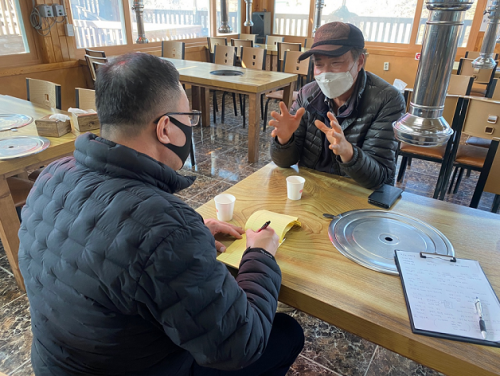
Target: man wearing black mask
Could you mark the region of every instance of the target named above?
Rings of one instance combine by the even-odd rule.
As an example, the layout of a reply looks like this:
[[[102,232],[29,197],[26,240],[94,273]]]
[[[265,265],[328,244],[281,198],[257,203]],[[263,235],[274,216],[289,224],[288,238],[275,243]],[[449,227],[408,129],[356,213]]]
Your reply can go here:
[[[74,156],[62,159],[49,165],[38,178],[22,212],[19,261],[30,302],[33,334],[32,363],[36,376],[61,375],[284,375],[303,347],[303,330],[295,320],[283,314],[275,314],[281,279],[280,269],[274,258],[278,245],[278,235],[270,228],[259,232],[247,231],[247,250],[242,259],[237,277],[233,278],[224,265],[216,260],[216,249],[223,252],[222,244],[216,242],[213,235],[220,232],[239,238],[243,232],[241,228],[211,219],[205,220],[173,193],[192,185],[194,179],[177,174],[189,154],[193,126],[198,122],[199,113],[191,111],[177,71],[168,61],[146,54],[128,54],[113,59],[99,70],[96,83],[96,104],[101,126],[101,137],[88,133],[76,139]]]

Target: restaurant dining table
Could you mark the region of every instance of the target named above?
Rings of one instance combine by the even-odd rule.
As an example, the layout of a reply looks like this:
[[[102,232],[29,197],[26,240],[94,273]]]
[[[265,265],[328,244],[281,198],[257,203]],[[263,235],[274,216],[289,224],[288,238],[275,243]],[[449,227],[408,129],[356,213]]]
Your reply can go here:
[[[371,191],[361,187],[350,179],[302,168],[282,169],[271,163],[225,191],[236,197],[232,223],[243,227],[251,214],[263,208],[279,213],[298,217],[302,227],[293,227],[275,255],[282,272],[282,283],[279,300],[289,305],[347,331],[355,334],[424,365],[449,375],[500,375],[500,348],[478,345],[415,334],[412,332],[400,278],[395,275],[384,274],[364,267],[343,256],[330,241],[328,229],[331,220],[324,217],[323,212],[335,215],[358,209],[377,209],[366,201]],[[447,237],[453,246],[457,257],[478,260],[497,295],[500,291],[500,221],[498,215],[404,192],[390,211],[413,217],[434,227]],[[302,199],[297,201],[287,199],[286,176],[299,175],[306,178]],[[205,218],[216,217],[213,199],[196,209]],[[225,262],[231,268],[238,268],[238,261]],[[227,246],[232,242],[228,237],[220,238]]]
[[[17,284],[21,290],[25,290],[23,279],[19,270],[18,257],[19,241],[18,234],[20,223],[7,181],[8,177],[20,174],[25,174],[27,170],[34,170],[64,156],[72,154],[74,150],[74,142],[79,133],[75,131],[58,138],[47,137],[50,141],[50,146],[41,152],[13,159],[0,160],[0,237]],[[27,115],[33,118],[33,122],[14,131],[8,130],[0,132],[0,138],[28,135],[39,135],[34,121],[50,114],[58,113],[72,115],[67,112],[55,109],[45,108],[22,99],[4,95],[0,95],[0,114],[20,114]]]
[[[193,85],[192,92],[193,108],[201,110],[202,114],[202,126],[210,126],[210,102],[209,89],[218,90],[248,95],[249,99],[248,144],[248,159],[249,163],[257,162],[259,158],[259,138],[261,117],[259,104],[261,94],[274,90],[283,89],[283,100],[288,108],[292,103],[293,85],[297,79],[297,75],[278,72],[247,69],[239,67],[229,66],[204,62],[163,58],[171,62],[179,72],[181,83]]]

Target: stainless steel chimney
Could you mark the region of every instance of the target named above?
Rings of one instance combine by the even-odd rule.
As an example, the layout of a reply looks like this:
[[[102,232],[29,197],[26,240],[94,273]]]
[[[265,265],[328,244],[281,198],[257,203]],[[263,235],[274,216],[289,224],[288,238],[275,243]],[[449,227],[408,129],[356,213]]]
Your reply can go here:
[[[246,6],[246,19],[244,23],[244,26],[253,26],[254,24],[252,21],[252,4],[253,0],[245,0]]]
[[[315,18],[315,26],[313,30],[313,35],[321,25],[322,11],[322,9],[325,5],[325,0],[316,0],[316,4],[315,5],[316,9]]]
[[[466,10],[470,8],[473,2],[472,0],[427,0],[426,5],[430,12],[426,24],[419,64],[415,81],[414,90],[409,112],[392,124],[395,136],[400,141],[420,146],[432,147],[441,145],[447,142],[453,131],[442,116],[449,81],[457,48],[459,33],[462,26]]]
[[[138,32],[138,36],[135,43],[140,44],[149,43],[148,39],[147,39],[145,34],[144,27],[143,13],[144,5],[143,0],[134,0],[132,10],[136,11],[136,19]]]
[[[489,21],[485,35],[483,40],[481,49],[480,56],[473,61],[472,64],[473,68],[482,69],[490,69],[495,68],[496,64],[494,60],[494,50],[496,42],[497,33],[498,25],[500,22],[500,5],[498,0],[494,0],[488,10],[485,10],[484,14],[488,14]]]
[[[218,29],[219,34],[220,33],[231,33],[232,31],[231,27],[229,25],[229,19],[227,5],[227,0],[220,0],[221,13],[220,17],[221,23]]]

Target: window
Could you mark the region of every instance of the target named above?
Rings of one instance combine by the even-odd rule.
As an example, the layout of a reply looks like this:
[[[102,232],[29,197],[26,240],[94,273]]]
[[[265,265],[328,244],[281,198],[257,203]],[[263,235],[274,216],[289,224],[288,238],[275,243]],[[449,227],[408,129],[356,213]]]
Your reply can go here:
[[[30,51],[24,30],[24,27],[19,6],[19,1],[11,0],[0,0],[0,55],[9,55],[27,53]]]
[[[75,32],[77,48],[87,48],[120,45],[126,44],[126,35],[125,30],[122,1],[120,0],[70,0],[71,6],[71,10],[75,27]]]
[[[465,13],[464,24],[460,32],[459,36],[458,47],[467,47],[467,45],[472,26],[474,15],[476,10],[477,2],[474,2],[472,6]],[[422,44],[425,27],[428,18],[429,12],[426,6],[424,4],[422,11],[419,25],[419,29],[416,43],[421,45]]]
[[[417,4],[417,0],[381,0],[377,1],[369,0],[331,0],[326,2],[325,7],[323,8],[321,24],[334,21],[341,21],[351,23],[360,28],[367,42],[397,43],[406,44],[410,43],[412,30]]]
[[[229,21],[228,23],[232,30],[232,33],[240,33],[240,29],[241,9],[240,7],[241,3],[239,0],[227,0],[228,15]],[[220,24],[221,15],[220,8],[220,0],[212,0],[216,2],[217,18],[216,23],[218,31]],[[216,32],[217,34],[223,36],[224,34]]]
[[[145,34],[150,43],[165,40],[189,39],[209,36],[209,0],[144,0],[144,10],[143,14]],[[137,40],[137,31],[136,12],[131,10],[133,43]]]
[[[308,28],[310,4],[308,0],[275,0],[275,14],[274,19],[273,34],[281,35],[302,36],[307,36]],[[309,0],[312,1],[316,0]]]

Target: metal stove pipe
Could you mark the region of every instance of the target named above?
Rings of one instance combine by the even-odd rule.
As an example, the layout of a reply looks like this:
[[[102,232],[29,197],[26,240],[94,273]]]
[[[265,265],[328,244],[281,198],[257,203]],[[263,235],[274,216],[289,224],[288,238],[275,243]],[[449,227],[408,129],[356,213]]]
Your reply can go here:
[[[245,0],[246,6],[246,19],[244,23],[244,26],[254,26],[254,24],[252,21],[252,4],[253,0]]]
[[[409,112],[392,124],[396,139],[406,143],[421,146],[432,147],[441,145],[447,142],[453,131],[442,116],[446,95],[454,60],[456,54],[459,34],[465,15],[465,11],[470,8],[473,2],[472,0],[427,0],[426,5],[430,12],[426,25],[419,64],[415,81],[414,90]]]
[[[316,9],[315,18],[315,26],[313,30],[313,35],[321,25],[322,9],[325,5],[325,0],[316,0],[315,9]]]
[[[483,40],[481,49],[480,56],[473,61],[472,64],[473,68],[480,69],[490,69],[494,68],[496,64],[494,60],[494,50],[496,42],[497,33],[498,25],[500,22],[500,3],[498,0],[494,0],[488,10],[485,10],[484,14],[488,14],[489,21],[485,35]]]
[[[136,19],[138,32],[138,36],[135,43],[140,44],[149,43],[148,39],[146,37],[144,27],[143,13],[144,5],[143,0],[134,0],[132,10],[136,11]]]
[[[227,0],[221,0],[220,3],[221,11],[221,15],[220,17],[221,23],[218,29],[219,34],[220,33],[229,33],[233,32],[229,24],[229,19],[227,5]]]

